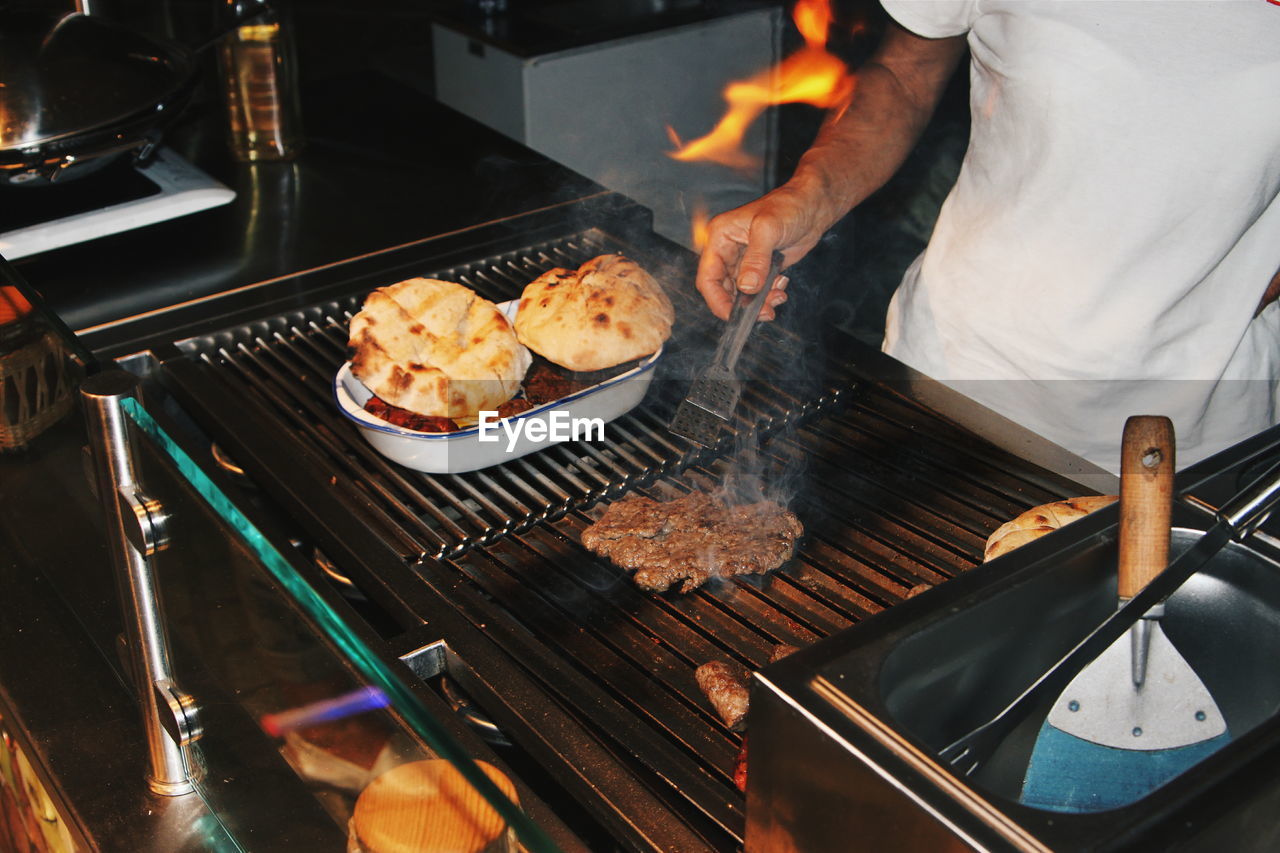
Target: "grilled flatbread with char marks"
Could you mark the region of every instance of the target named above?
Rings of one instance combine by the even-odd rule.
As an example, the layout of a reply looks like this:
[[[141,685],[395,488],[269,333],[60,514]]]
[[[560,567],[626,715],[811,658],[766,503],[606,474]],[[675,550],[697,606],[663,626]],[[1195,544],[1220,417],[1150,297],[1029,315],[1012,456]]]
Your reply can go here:
[[[1106,506],[1118,500],[1118,495],[1077,497],[1034,507],[996,529],[987,541],[984,554],[984,562],[989,561]]]
[[[361,311],[350,322],[351,372],[378,397],[394,406],[424,415],[457,419],[474,418],[480,410],[495,410],[515,394],[532,360],[530,354],[518,341],[510,323],[496,306],[460,284],[432,279],[416,278],[375,290],[368,296]]]
[[[538,277],[523,290],[514,327],[521,343],[552,362],[576,372],[598,371],[656,353],[670,335],[675,318],[673,306],[660,285],[635,262],[621,255],[601,255],[586,262],[576,271],[557,267]]]

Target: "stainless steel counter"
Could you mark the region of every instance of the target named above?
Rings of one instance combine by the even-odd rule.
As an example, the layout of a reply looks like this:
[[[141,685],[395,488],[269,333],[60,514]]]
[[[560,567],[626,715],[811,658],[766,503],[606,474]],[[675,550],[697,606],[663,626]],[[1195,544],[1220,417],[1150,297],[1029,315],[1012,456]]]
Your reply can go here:
[[[379,255],[486,223],[500,231],[529,211],[601,193],[596,185],[412,91],[376,74],[320,83],[307,93],[309,145],[300,160],[285,164],[235,164],[224,154],[217,113],[208,104],[169,138],[186,157],[237,191],[236,201],[226,207],[23,259],[19,272],[63,321],[101,354],[127,350],[154,326],[175,322],[164,310],[180,304],[183,318],[209,321],[206,301],[232,293],[240,306],[294,297],[290,277],[356,258],[379,264]],[[165,799],[147,791],[145,743],[137,709],[115,650],[122,623],[102,522],[83,467],[86,438],[78,407],[23,449],[0,453],[0,689],[0,722],[32,765],[78,845],[85,850],[154,851],[237,849],[219,817],[196,795]],[[345,828],[315,819],[318,808],[286,790],[248,800],[232,784],[230,796],[276,825],[269,833],[256,830],[260,849],[341,849]],[[580,842],[525,788],[522,803],[563,849],[580,849]],[[484,743],[457,723],[458,738],[476,755],[488,755]],[[455,719],[443,701],[426,690],[421,700],[442,719]]]
[[[166,139],[167,144],[238,194],[229,205],[20,260],[15,265],[73,330],[87,331],[90,344],[109,337],[103,325],[153,310],[282,279],[317,268],[598,193],[601,187],[390,78],[371,72],[313,83],[302,95],[308,146],[294,163],[234,163],[226,150],[221,110],[215,100],[199,101]]]

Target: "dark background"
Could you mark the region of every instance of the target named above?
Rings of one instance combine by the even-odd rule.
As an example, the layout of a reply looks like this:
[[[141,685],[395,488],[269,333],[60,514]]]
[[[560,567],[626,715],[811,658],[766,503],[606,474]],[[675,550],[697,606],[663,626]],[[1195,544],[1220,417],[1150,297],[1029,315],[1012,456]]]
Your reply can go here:
[[[823,317],[876,346],[882,334],[885,308],[906,267],[925,246],[942,201],[955,178],[968,140],[967,67],[963,62],[915,150],[894,179],[836,226],[792,275],[791,313],[804,315],[820,309]],[[482,21],[477,0],[370,0],[358,3],[329,0],[274,0],[294,35],[302,87],[340,78],[367,77],[372,85],[385,78],[428,95],[434,92],[431,49],[431,21],[440,14]],[[228,7],[218,0],[101,0],[93,9],[158,35],[172,36],[190,45],[202,44],[216,33]],[[836,18],[827,47],[855,70],[871,55],[889,21],[878,0],[833,0]],[[819,129],[824,113],[804,104],[778,107],[780,140],[777,176],[784,181]],[[596,0],[591,7],[596,14],[634,15],[638,0]],[[573,0],[505,0],[509,14]],[[218,108],[218,94],[210,84],[199,93],[191,113]],[[803,44],[788,16],[783,51],[785,55]],[[203,78],[212,84],[214,52],[206,50],[202,60],[211,66]],[[709,6],[732,10],[732,0],[702,0]],[[664,6],[663,0],[643,0],[653,6]],[[688,5],[699,0],[674,0]]]

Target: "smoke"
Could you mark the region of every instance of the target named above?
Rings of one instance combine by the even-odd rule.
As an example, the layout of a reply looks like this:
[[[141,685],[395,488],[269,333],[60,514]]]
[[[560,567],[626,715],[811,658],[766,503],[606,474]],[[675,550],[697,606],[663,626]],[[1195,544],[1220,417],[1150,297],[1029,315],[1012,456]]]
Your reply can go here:
[[[719,465],[722,472],[716,495],[731,505],[769,501],[790,508],[808,481],[808,457],[797,438],[797,423],[803,410],[821,394],[821,347],[816,333],[807,341],[778,323],[757,324],[739,363],[741,390],[732,448]],[[798,318],[802,328],[807,318]]]
[[[789,508],[807,480],[807,458],[794,441],[795,426],[789,426],[761,442],[758,435],[751,438],[740,438],[734,453],[730,456],[718,490],[719,496],[728,503],[737,504],[770,501]]]

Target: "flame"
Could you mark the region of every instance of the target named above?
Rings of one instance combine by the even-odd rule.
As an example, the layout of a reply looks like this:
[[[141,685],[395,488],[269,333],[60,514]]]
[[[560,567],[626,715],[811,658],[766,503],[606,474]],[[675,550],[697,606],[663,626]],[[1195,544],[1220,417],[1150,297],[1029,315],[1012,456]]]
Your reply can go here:
[[[808,46],[816,45],[820,46],[825,45],[832,20],[832,14],[830,4],[824,0],[798,0],[793,10],[793,20],[798,30]]]
[[[700,201],[693,207],[691,218],[693,248],[700,253],[707,245],[709,238],[709,213],[706,203]]]
[[[791,15],[806,44],[776,66],[758,73],[747,80],[731,82],[723,91],[728,107],[725,114],[709,134],[682,145],[672,127],[667,131],[677,149],[668,155],[680,161],[709,161],[740,169],[753,168],[758,160],[744,151],[741,143],[749,127],[767,107],[787,103],[807,103],[825,110],[846,102],[854,87],[854,78],[844,63],[825,48],[833,17],[829,0],[797,0]]]

